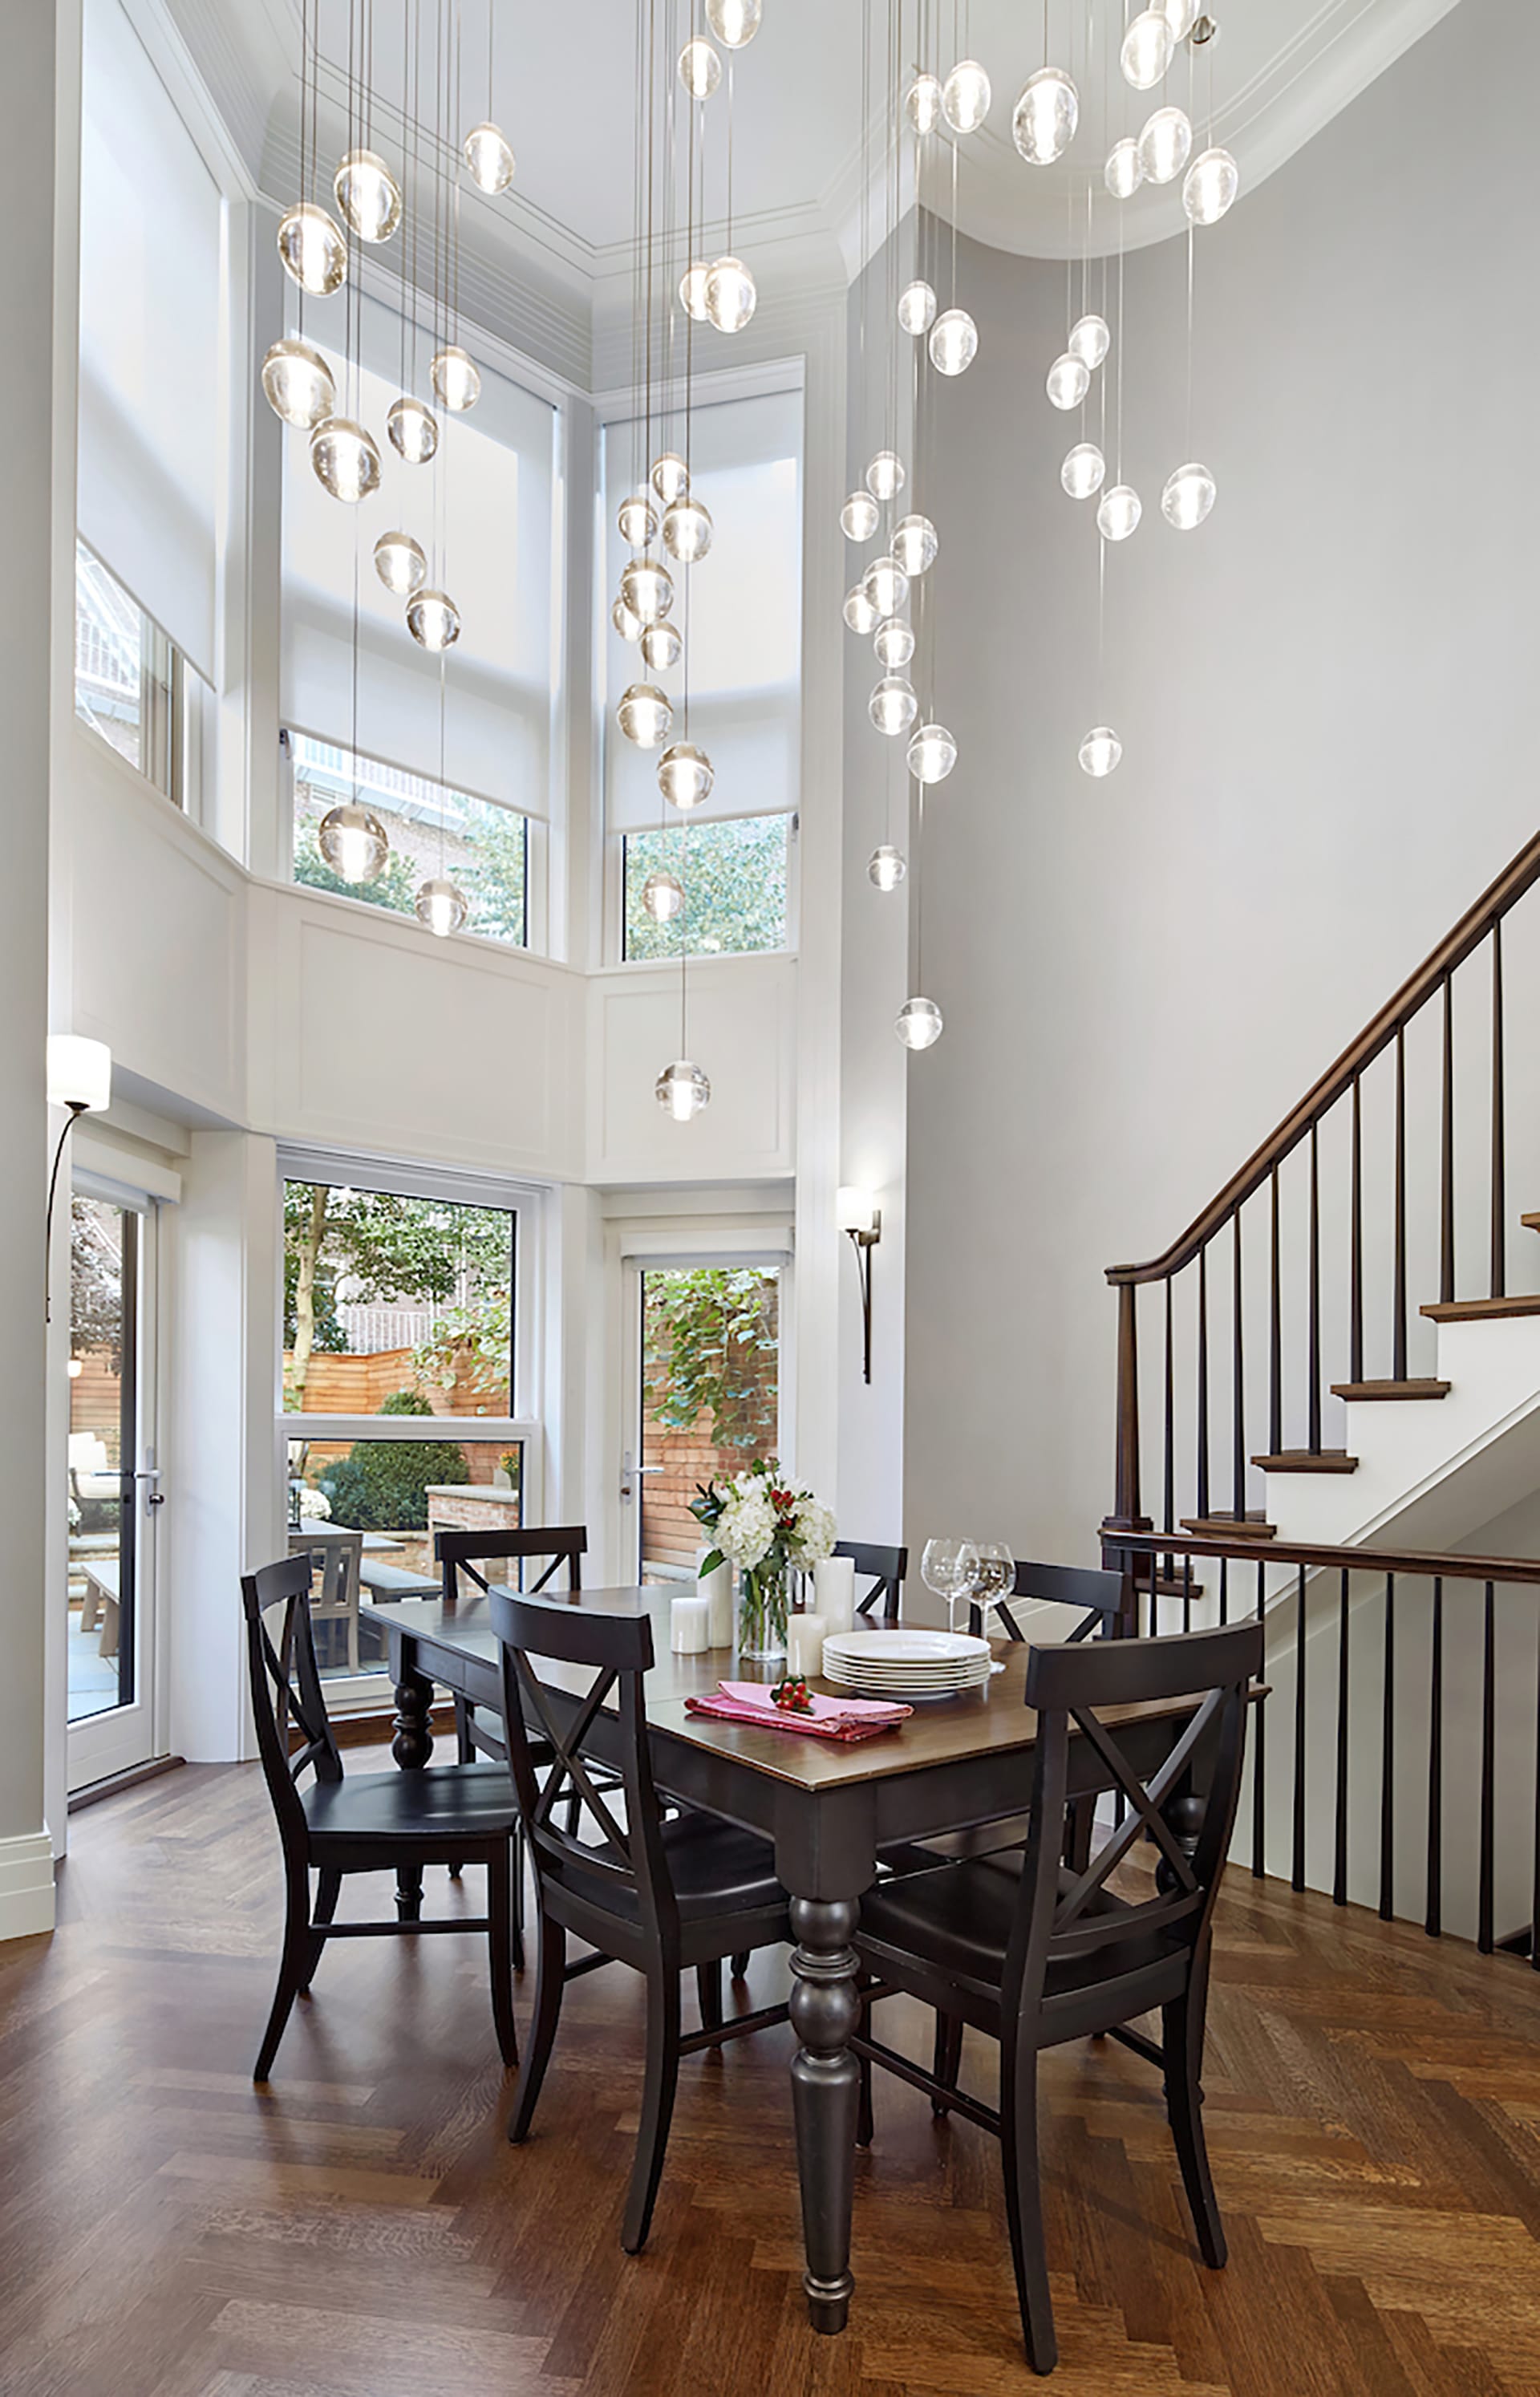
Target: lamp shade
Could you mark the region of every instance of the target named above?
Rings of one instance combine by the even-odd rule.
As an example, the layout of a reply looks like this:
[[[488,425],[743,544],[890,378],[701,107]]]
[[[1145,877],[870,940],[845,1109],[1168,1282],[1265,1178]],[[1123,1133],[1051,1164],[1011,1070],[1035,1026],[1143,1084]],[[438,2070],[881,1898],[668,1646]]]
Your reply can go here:
[[[112,1057],[110,1048],[102,1042],[74,1035],[51,1035],[47,1041],[47,1083],[48,1104],[88,1111],[101,1111],[110,1105],[112,1085]]]
[[[851,1185],[843,1185],[837,1188],[836,1205],[836,1228],[845,1232],[868,1233],[876,1229],[877,1212],[875,1195],[866,1188]]]

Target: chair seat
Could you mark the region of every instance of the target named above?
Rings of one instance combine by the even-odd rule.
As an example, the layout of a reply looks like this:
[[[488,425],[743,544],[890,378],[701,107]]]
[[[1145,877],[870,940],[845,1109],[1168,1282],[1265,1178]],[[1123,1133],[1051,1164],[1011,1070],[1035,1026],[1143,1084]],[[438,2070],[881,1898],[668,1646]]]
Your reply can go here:
[[[661,1834],[667,1855],[681,1922],[687,1924],[705,1918],[747,1912],[786,1904],[786,1895],[775,1876],[773,1851],[770,1843],[718,1818],[695,1811],[663,1822]],[[564,1875],[571,1888],[603,1907],[606,1911],[630,1922],[638,1920],[634,1895],[569,1865]]]
[[[1020,1900],[1024,1855],[1020,1850],[899,1876],[878,1883],[862,1901],[860,1935],[987,1990],[998,1990]],[[1106,1980],[1110,1957],[1120,1975],[1160,1962],[1181,1952],[1182,1943],[1172,1932],[1143,1933],[1135,1926],[1138,1909],[1104,1889],[1088,1905],[1083,1919],[1088,1922],[1117,1915],[1130,1918],[1130,1935],[1050,1967],[1044,1994],[1050,1998]],[[1072,1888],[1075,1876],[1061,1868],[1060,1895]]]
[[[313,1839],[377,1840],[386,1845],[413,1837],[489,1839],[511,1834],[516,1815],[516,1801],[507,1767],[494,1764],[469,1763],[347,1776],[340,1782],[315,1782],[300,1792]]]

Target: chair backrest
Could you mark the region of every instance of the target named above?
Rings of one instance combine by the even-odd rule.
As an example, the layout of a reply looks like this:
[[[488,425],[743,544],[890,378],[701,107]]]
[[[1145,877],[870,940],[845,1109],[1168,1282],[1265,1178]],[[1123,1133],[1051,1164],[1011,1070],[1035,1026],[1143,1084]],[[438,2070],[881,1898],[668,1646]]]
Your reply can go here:
[[[872,1576],[871,1585],[856,1603],[855,1613],[865,1616],[880,1604],[882,1622],[892,1624],[900,1620],[903,1587],[907,1572],[908,1551],[905,1546],[886,1546],[839,1540],[832,1550],[835,1556],[852,1560],[857,1574]]]
[[[339,1618],[355,1613],[359,1602],[363,1533],[359,1531],[335,1533],[317,1538],[306,1553],[313,1573],[319,1572],[320,1585],[318,1593],[312,1587],[312,1620]]]
[[[1034,1647],[1026,1667],[1025,1703],[1038,1711],[1031,1825],[1006,1976],[1021,2004],[1039,2004],[1052,1967],[1077,1964],[1076,1982],[1109,1985],[1140,1970],[1160,1948],[1196,1949],[1212,1918],[1239,1800],[1249,1687],[1264,1660],[1263,1627],[1254,1622],[1160,1639],[1131,1639]],[[1079,1872],[1064,1868],[1071,1734],[1089,1741],[1125,1810],[1121,1820]],[[1108,1708],[1191,1698],[1192,1708],[1158,1726],[1158,1762],[1137,1764],[1127,1752],[1127,1731],[1104,1720]],[[1156,1893],[1146,1899],[1100,1906],[1115,1870],[1146,1835],[1159,1851]]]
[[[246,1621],[252,1707],[263,1774],[283,1834],[303,1840],[305,1822],[296,1786],[301,1774],[312,1767],[321,1781],[341,1781],[343,1770],[324,1699],[316,1660],[311,1610],[312,1563],[306,1551],[243,1574],[240,1587]]]
[[[573,1592],[581,1589],[581,1560],[586,1551],[586,1529],[582,1526],[533,1528],[460,1528],[438,1531],[435,1537],[434,1555],[441,1566],[443,1600],[451,1604],[459,1595],[459,1575],[462,1572],[484,1592],[490,1586],[478,1565],[503,1560],[518,1560],[518,1585],[522,1588],[525,1560],[548,1558],[545,1569],[530,1585],[529,1595],[544,1589],[564,1564],[567,1568],[567,1587]]]
[[[494,1587],[489,1594],[490,1619],[501,1647],[503,1714],[509,1761],[536,1876],[604,1906],[629,1895],[643,1923],[665,1932],[676,1931],[677,1909],[661,1834],[662,1815],[653,1782],[647,1735],[643,1677],[653,1662],[652,1623],[646,1614],[609,1614],[570,1605],[558,1597],[520,1596]],[[624,1795],[623,1822],[596,1785],[583,1748],[612,1692],[619,1725],[617,1757]],[[592,1679],[574,1699],[571,1718],[542,1682],[538,1668],[542,1663],[592,1669]],[[554,1760],[537,1775],[530,1734],[549,1744]]]
[[[1112,1638],[1119,1629],[1132,1631],[1136,1622],[1132,1577],[1107,1570],[1066,1566],[1016,1560],[1011,1591],[992,1601],[991,1611],[998,1615],[1011,1640],[1021,1641],[1027,1637],[1011,1606],[1012,1597],[1084,1610],[1084,1619],[1069,1636],[1070,1643],[1082,1642],[1093,1634]],[[984,1611],[975,1600],[970,1606],[970,1629],[977,1637],[983,1632]]]

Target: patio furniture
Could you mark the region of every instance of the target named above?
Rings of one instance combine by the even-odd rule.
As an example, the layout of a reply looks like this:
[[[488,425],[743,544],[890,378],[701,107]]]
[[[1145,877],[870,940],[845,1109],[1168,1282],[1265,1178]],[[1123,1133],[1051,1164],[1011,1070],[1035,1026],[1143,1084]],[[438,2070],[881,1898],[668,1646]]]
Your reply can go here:
[[[121,1585],[120,1566],[115,1552],[112,1560],[97,1559],[81,1564],[87,1586],[87,1598],[82,1607],[81,1628],[87,1631],[96,1627],[100,1616],[99,1654],[104,1657],[116,1656],[119,1648]]]
[[[360,1670],[358,1627],[361,1560],[365,1533],[328,1525],[320,1537],[306,1528],[289,1533],[290,1557],[306,1557],[313,1574],[319,1574],[319,1595],[313,1598],[309,1618],[312,1624],[335,1623],[342,1624],[348,1670]]]

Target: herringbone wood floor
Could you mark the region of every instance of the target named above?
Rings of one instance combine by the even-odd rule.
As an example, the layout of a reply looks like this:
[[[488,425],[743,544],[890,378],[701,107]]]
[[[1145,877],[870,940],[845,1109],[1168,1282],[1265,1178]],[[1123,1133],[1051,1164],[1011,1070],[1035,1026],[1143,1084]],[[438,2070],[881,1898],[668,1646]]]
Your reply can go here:
[[[858,2170],[852,2330],[819,2340],[803,2318],[783,2030],[686,2066],[657,2223],[645,2257],[624,2257],[617,2232],[637,2097],[637,1991],[618,1967],[574,1986],[532,2143],[516,2153],[501,2136],[508,2092],[496,2064],[479,1940],[337,1946],[287,2036],[269,2095],[248,2080],[271,1988],[279,1910],[275,1841],[255,1769],[186,1769],[78,1817],[57,1936],[0,1950],[0,2390],[25,2397],[984,2397],[1025,2390],[993,2143],[889,2080],[877,2083],[877,2146]],[[1152,2076],[1117,2046],[1061,2050],[1047,2072],[1050,2239],[1067,2397],[1540,2397],[1540,1985],[1524,1968],[1236,1875],[1223,1900],[1207,2082],[1210,2136],[1232,2263],[1217,2276],[1196,2261]],[[436,1875],[431,1903],[475,1908],[479,1891],[454,1896]],[[781,1962],[757,1966],[759,1992],[785,1979]]]

